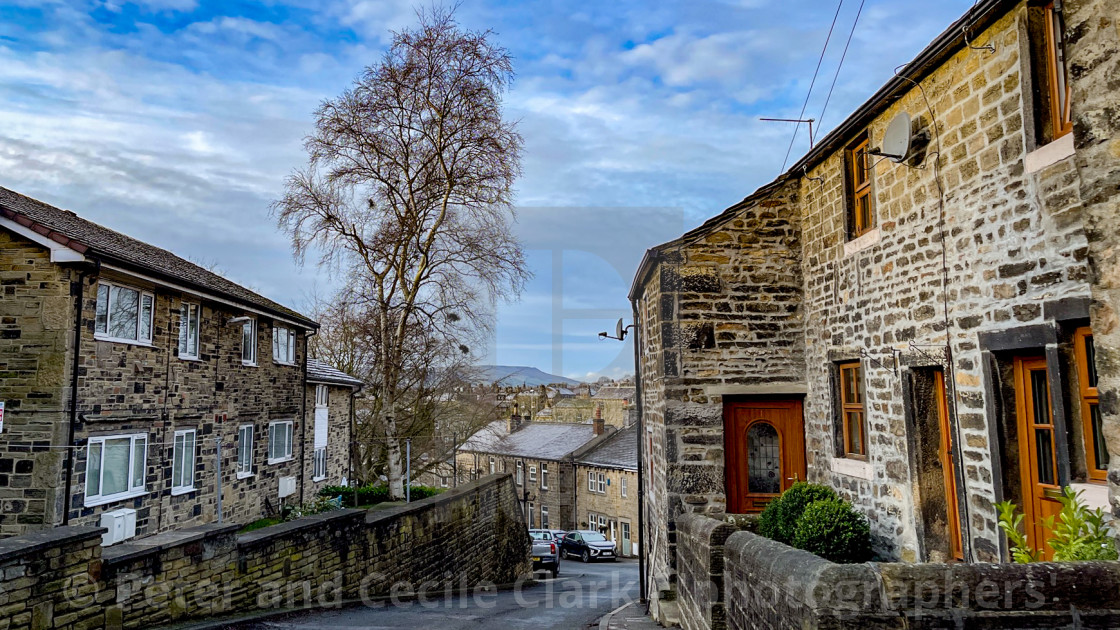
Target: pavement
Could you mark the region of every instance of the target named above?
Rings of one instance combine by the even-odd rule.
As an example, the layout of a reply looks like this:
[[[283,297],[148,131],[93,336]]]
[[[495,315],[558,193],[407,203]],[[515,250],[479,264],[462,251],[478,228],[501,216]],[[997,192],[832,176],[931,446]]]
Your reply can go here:
[[[598,630],[660,630],[661,626],[652,620],[646,611],[646,605],[639,602],[626,604],[599,619]]]
[[[574,560],[562,560],[558,578],[515,585],[511,589],[408,601],[382,601],[342,608],[296,612],[238,623],[228,621],[225,627],[247,630],[342,630],[404,628],[432,628],[440,630],[527,628],[546,630],[596,630],[600,628],[657,628],[657,624],[634,625],[646,607],[627,608],[639,599],[637,560],[624,559],[616,562],[584,563]],[[602,626],[603,619],[614,625]]]

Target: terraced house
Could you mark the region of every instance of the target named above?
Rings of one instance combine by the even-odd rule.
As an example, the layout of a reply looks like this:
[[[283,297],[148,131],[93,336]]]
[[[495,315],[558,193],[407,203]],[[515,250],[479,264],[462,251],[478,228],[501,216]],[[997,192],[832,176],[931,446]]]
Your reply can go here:
[[[218,520],[218,507],[225,522],[249,522],[288,503],[310,499],[318,486],[346,478],[352,396],[362,383],[307,358],[307,339],[319,326],[309,318],[170,253],[25,196],[0,188],[0,399],[6,406],[0,441],[0,534],[7,536],[61,524],[101,524],[111,528],[105,542]]]
[[[1109,508],[1110,462],[1116,462],[1115,393],[1097,375],[1115,373],[1117,347],[1094,343],[1103,334],[1115,335],[1114,303],[1116,222],[1114,117],[1103,114],[1116,105],[1115,4],[981,0],[787,172],[683,237],[649,250],[633,282],[631,296],[640,333],[643,453],[647,484],[649,582],[654,597],[676,588],[676,518],[685,513],[755,513],[798,478],[831,484],[869,517],[879,558],[907,561],[997,561],[1008,556],[993,503],[1009,498],[1023,508],[1030,540],[1039,545],[1061,486],[1080,488],[1091,504]]]

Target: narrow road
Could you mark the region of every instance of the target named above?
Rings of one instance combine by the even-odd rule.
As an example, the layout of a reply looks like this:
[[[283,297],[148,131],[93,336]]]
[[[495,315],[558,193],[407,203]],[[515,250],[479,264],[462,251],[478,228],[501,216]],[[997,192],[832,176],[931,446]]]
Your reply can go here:
[[[471,596],[408,602],[381,604],[318,612],[299,613],[282,619],[230,627],[246,630],[304,630],[323,629],[367,630],[413,628],[428,628],[441,630],[517,628],[571,630],[597,627],[597,620],[605,614],[639,597],[637,560],[584,564],[572,559],[561,562],[560,578],[542,580],[536,584],[507,591],[490,592]]]

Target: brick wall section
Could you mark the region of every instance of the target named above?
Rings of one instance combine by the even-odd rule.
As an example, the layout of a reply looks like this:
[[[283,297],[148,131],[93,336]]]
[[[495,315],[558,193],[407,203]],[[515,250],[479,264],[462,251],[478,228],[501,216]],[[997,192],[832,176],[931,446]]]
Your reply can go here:
[[[74,299],[71,295],[71,283],[77,280],[77,272],[51,264],[49,250],[6,231],[0,231],[0,401],[5,402],[5,424],[0,440],[0,537],[16,535],[55,521],[60,513],[61,497],[59,493],[65,450],[46,448],[64,441],[68,418],[69,386],[72,367],[66,356],[72,340]]]
[[[1112,628],[1120,624],[1120,563],[946,564],[869,563],[856,565],[839,565],[743,530],[730,535],[725,542],[724,570],[728,629],[828,628],[875,629],[930,629],[952,627],[1017,628]]]
[[[681,622],[684,630],[716,630],[726,628],[724,569],[724,545],[727,538],[739,530],[735,525],[699,515],[685,514],[677,518],[679,538],[677,549],[678,557],[678,599],[680,603]]]
[[[0,617],[8,622],[7,628],[145,628],[213,615],[340,604],[344,601],[425,590],[436,598],[446,589],[457,590],[483,584],[509,584],[529,573],[529,545],[509,475],[500,474],[406,506],[374,511],[337,510],[237,536],[231,526],[206,525],[105,549],[99,548],[99,528],[67,527],[0,541]],[[76,589],[70,598],[61,590],[72,586]]]
[[[1120,514],[1120,497],[1116,494],[1120,479],[1120,234],[1116,229],[1120,216],[1120,173],[1114,168],[1100,168],[1104,164],[1115,164],[1120,157],[1120,120],[1116,115],[1116,96],[1120,86],[1120,23],[1117,19],[1115,3],[1105,0],[1067,0],[1063,5],[1066,33],[1066,53],[1069,60],[1072,90],[1072,113],[1076,150],[1075,161],[1080,181],[1080,196],[1085,206],[1093,298],[1092,321],[1097,352],[1096,362],[1099,378],[1100,406],[1111,459],[1109,475],[1113,514]]]

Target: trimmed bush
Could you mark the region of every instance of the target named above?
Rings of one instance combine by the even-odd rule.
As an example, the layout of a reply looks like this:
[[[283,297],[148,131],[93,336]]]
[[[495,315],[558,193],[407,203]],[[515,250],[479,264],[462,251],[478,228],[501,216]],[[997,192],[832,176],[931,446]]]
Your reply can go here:
[[[383,485],[368,485],[359,487],[329,486],[321,489],[318,494],[320,497],[331,498],[343,496],[343,506],[348,507],[355,505],[354,493],[357,493],[357,505],[364,506],[390,501],[388,486]],[[411,491],[412,500],[422,499],[442,493],[444,489],[427,486],[412,486]]]
[[[794,547],[808,551],[835,563],[859,563],[869,561],[872,555],[869,525],[867,519],[848,503],[840,499],[817,500],[807,506],[798,521],[792,543]]]
[[[818,500],[837,500],[838,496],[832,488],[828,486],[803,482],[796,482],[780,496],[769,503],[759,517],[758,530],[759,534],[785,544],[792,544],[798,521],[808,505]]]

